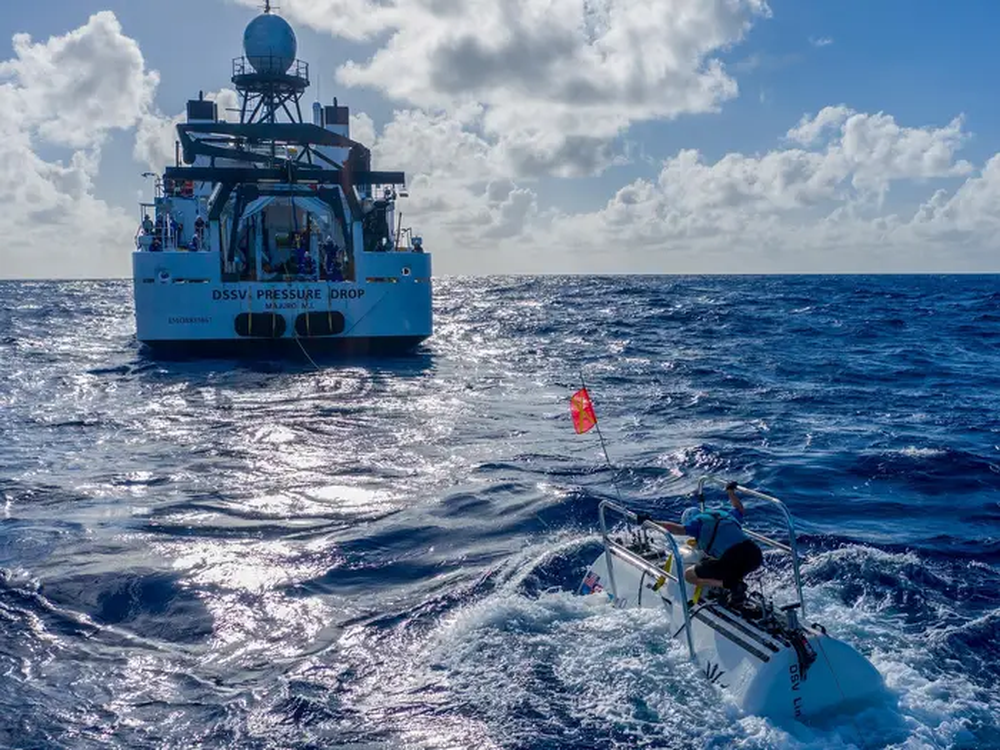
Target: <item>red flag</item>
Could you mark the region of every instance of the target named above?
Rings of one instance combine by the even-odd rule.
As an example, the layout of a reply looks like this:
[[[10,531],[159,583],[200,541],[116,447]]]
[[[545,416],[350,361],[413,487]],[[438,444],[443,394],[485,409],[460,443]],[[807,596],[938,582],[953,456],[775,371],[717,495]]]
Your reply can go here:
[[[572,396],[570,408],[574,427],[578,435],[587,432],[595,426],[597,422],[597,418],[593,408],[592,402],[586,388],[582,388]]]

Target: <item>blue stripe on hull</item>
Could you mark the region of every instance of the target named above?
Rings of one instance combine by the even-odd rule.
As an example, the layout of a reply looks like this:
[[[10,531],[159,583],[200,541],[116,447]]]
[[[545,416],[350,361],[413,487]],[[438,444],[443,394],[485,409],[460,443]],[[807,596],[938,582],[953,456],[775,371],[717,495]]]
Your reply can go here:
[[[142,342],[144,353],[153,358],[168,359],[284,357],[304,360],[303,349],[313,358],[335,356],[391,356],[411,353],[427,336],[380,336],[376,337],[352,337],[294,338],[285,337],[280,339],[250,338],[211,340],[159,340]]]

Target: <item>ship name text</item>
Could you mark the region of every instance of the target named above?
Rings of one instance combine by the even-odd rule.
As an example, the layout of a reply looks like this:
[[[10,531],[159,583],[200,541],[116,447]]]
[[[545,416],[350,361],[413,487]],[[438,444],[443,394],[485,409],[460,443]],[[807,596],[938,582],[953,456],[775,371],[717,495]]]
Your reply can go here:
[[[212,294],[213,301],[244,301],[257,300],[267,302],[317,302],[322,300],[324,290],[320,288],[280,288],[276,289],[262,288],[252,289],[213,289]],[[355,288],[331,288],[328,295],[328,300],[361,300],[365,295],[365,289]]]

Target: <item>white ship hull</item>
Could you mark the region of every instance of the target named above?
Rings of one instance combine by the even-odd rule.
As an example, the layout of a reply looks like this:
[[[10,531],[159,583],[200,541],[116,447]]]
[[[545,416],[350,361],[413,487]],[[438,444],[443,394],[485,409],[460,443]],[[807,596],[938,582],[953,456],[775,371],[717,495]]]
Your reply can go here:
[[[389,354],[410,351],[432,334],[430,256],[418,252],[373,253],[361,260],[367,276],[351,282],[309,280],[221,282],[217,252],[137,252],[133,254],[137,339],[155,353],[167,355],[221,355],[303,349],[310,355],[329,353],[366,353]]]

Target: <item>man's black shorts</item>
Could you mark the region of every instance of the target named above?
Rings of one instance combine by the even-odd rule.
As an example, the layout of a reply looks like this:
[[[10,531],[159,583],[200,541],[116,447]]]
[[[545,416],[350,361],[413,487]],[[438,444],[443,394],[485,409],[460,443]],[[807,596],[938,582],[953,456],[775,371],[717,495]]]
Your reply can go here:
[[[731,589],[742,580],[744,576],[760,567],[762,563],[762,554],[760,549],[752,540],[747,539],[727,549],[719,559],[707,558],[695,566],[695,574],[700,578],[722,580],[725,587]]]

